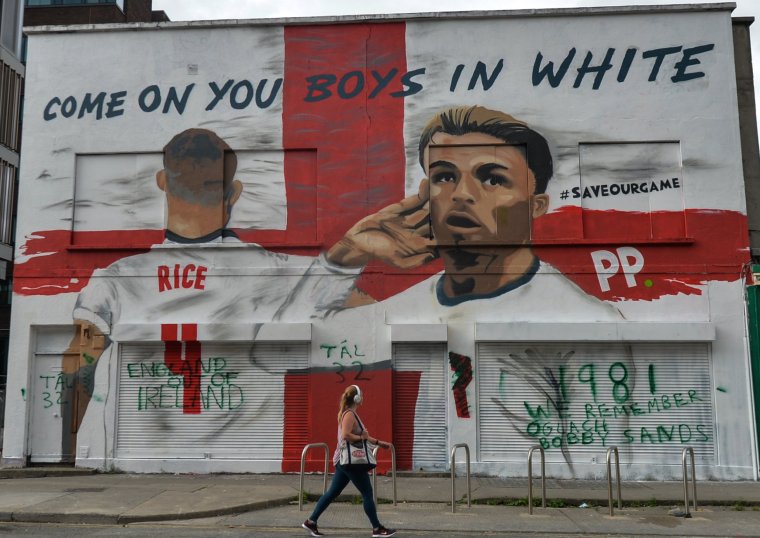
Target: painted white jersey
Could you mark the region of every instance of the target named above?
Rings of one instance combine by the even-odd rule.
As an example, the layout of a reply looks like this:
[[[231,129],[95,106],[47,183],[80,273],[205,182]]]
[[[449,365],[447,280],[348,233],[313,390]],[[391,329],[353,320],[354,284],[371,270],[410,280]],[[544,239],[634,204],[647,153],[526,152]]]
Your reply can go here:
[[[617,309],[598,299],[587,294],[555,268],[542,261],[533,274],[523,277],[511,286],[505,286],[501,292],[452,304],[441,292],[443,271],[412,287],[403,293],[382,302],[388,323],[441,323],[447,325],[447,351],[466,356],[475,366],[477,353],[475,327],[477,322],[571,322],[620,321],[624,318]],[[438,414],[433,406],[417,404],[414,423],[426,424],[437,419]],[[430,445],[415,442],[413,452],[413,466],[428,465]],[[432,387],[439,383],[429,372],[423,371],[420,378],[419,395],[426,395],[433,392]],[[475,394],[474,383],[468,387],[469,406],[474,410]],[[531,367],[525,363],[521,368]]]
[[[542,261],[536,272],[512,286],[505,287],[502,292],[451,304],[439,292],[443,271],[419,283],[400,294],[383,301],[389,321],[396,323],[443,323],[459,321],[482,322],[530,321],[541,322],[618,321],[624,319],[616,308],[586,293],[555,268]]]
[[[359,270],[331,266],[322,256],[315,258],[272,253],[256,244],[246,244],[226,238],[223,245],[218,242],[192,245],[167,242],[145,253],[121,259],[104,269],[95,271],[89,283],[79,296],[73,313],[73,318],[91,322],[106,334],[117,323],[149,324],[172,323],[222,324],[227,323],[306,322],[341,307],[351,290]]]

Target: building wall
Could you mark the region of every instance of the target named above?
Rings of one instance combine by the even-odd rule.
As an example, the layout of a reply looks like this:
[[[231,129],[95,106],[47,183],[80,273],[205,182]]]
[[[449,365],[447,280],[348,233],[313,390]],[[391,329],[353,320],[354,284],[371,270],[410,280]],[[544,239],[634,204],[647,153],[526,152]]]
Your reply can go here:
[[[758,155],[758,148],[756,110],[750,41],[750,25],[755,21],[750,18],[734,18],[733,23],[739,109],[740,131],[742,146],[742,155],[745,183],[750,240],[750,245],[752,256],[760,255],[760,202],[758,198],[760,194],[760,159]]]
[[[342,389],[355,382],[366,392],[361,415],[373,435],[395,442],[401,468],[445,469],[448,447],[464,441],[472,448],[475,473],[522,475],[528,446],[542,444],[552,476],[602,476],[606,448],[618,445],[627,479],[679,477],[681,449],[693,445],[703,478],[755,478],[757,458],[745,330],[744,271],[749,255],[731,18],[724,5],[685,8],[611,9],[356,21],[317,20],[296,24],[187,25],[31,34],[12,341],[5,462],[76,460],[77,465],[143,471],[294,471],[306,442],[334,442],[336,403]],[[419,159],[420,132],[439,112],[473,105],[479,133],[435,133]],[[507,125],[506,147],[492,124],[500,117]],[[117,67],[109,58],[114,49],[129,51]]]

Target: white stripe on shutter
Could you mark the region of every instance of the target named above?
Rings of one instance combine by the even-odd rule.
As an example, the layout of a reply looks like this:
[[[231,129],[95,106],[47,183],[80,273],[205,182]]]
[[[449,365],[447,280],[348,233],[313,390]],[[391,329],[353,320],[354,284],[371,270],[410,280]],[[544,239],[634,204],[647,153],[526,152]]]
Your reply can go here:
[[[699,343],[552,343],[479,343],[478,350],[479,457],[481,461],[524,461],[530,447],[539,443],[549,447],[546,453],[547,461],[590,462],[604,454],[608,446],[618,446],[621,451],[621,463],[680,463],[682,447],[693,446],[696,458],[703,463],[715,463],[715,433],[708,344]]]
[[[397,371],[412,371],[421,372],[415,415],[414,424],[408,424],[401,420],[394,420],[394,442],[399,443],[410,443],[413,434],[413,469],[434,470],[446,469],[446,460],[447,439],[445,367],[446,363],[445,346],[439,343],[432,344],[428,343],[399,343],[393,345],[393,368]],[[399,405],[414,398],[413,387],[394,382],[394,405]]]
[[[284,376],[287,371],[308,368],[308,343],[294,343],[202,343],[201,413],[195,414],[183,413],[182,375],[172,375],[164,365],[164,343],[148,343],[122,345],[120,352],[118,413],[116,452],[118,457],[181,458],[203,457],[245,459],[282,459],[284,417]]]

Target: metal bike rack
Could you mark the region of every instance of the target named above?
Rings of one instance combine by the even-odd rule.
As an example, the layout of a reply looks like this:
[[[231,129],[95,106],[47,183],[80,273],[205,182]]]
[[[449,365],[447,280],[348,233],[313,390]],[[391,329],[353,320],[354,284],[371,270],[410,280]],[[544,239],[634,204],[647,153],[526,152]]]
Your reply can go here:
[[[697,511],[697,491],[695,467],[695,461],[694,452],[692,447],[685,447],[682,451],[682,462],[683,476],[685,517],[690,517],[688,486],[686,456],[688,452],[690,454],[693,492],[693,507],[694,511]]]
[[[608,491],[608,497],[609,515],[614,517],[614,507],[612,489],[611,466],[611,456],[613,452],[615,456],[616,477],[617,483],[617,489],[618,509],[622,510],[621,480],[620,475],[619,453],[617,446],[607,448],[606,458]]]
[[[545,453],[543,447],[536,445],[529,449],[528,454],[528,498],[529,514],[532,515],[533,511],[532,492],[533,488],[532,475],[532,458],[534,450],[539,450],[541,459],[541,472],[542,494],[542,508],[546,508],[546,489],[545,466]]]
[[[456,475],[455,466],[455,456],[457,448],[464,448],[466,456],[466,474],[468,493],[467,499],[468,501],[468,507],[471,507],[471,488],[470,465],[470,453],[468,445],[465,443],[461,443],[453,446],[451,452],[450,464],[451,466],[451,491],[452,513],[454,513],[456,509],[455,486],[455,479]]]
[[[325,453],[324,466],[324,475],[323,496],[326,491],[327,486],[328,462],[329,446],[325,443],[313,443],[305,446],[302,452],[301,459],[298,503],[299,501],[299,511],[302,511],[303,500],[304,478],[304,471],[306,454],[310,449],[315,448],[322,447]]]
[[[389,448],[391,452],[392,481],[393,485],[393,502],[394,506],[397,506],[397,487],[396,480],[397,476],[396,467],[396,454],[394,445],[389,443]],[[372,469],[373,491],[375,504],[377,505],[377,476],[376,469]],[[376,446],[373,450],[373,455],[375,455],[375,460],[377,462],[376,455],[380,447]]]

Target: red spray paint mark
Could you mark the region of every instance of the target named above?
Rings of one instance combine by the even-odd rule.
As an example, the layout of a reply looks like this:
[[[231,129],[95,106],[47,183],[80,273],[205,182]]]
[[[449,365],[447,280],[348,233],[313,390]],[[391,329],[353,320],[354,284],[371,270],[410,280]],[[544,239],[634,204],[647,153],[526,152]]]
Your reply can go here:
[[[451,370],[454,372],[454,381],[452,389],[456,407],[457,415],[460,418],[470,418],[466,389],[472,380],[472,363],[470,357],[451,352],[449,352],[449,361]]]
[[[164,360],[166,366],[172,373],[183,377],[183,414],[201,414],[201,344],[197,338],[197,324],[161,324],[161,337],[165,345]],[[181,330],[181,335],[177,333]]]

